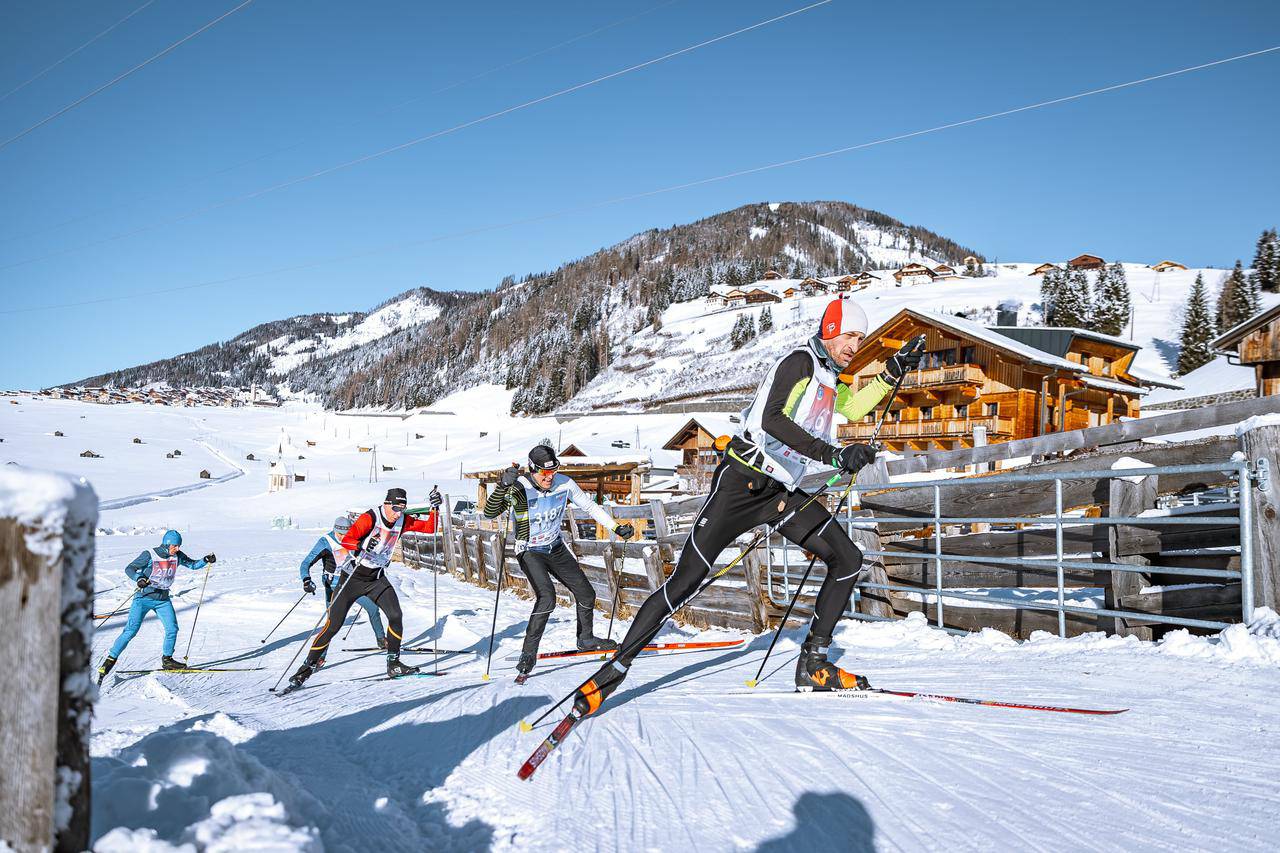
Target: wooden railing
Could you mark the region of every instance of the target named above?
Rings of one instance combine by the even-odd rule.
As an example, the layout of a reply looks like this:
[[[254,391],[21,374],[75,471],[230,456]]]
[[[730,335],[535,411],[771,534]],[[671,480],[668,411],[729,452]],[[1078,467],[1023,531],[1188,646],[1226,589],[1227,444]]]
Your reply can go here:
[[[923,438],[972,435],[975,427],[980,426],[985,427],[988,436],[1013,435],[1014,419],[995,416],[985,416],[973,418],[954,418],[919,420],[887,421],[878,435],[883,438]],[[871,438],[875,431],[875,425],[860,422],[843,424],[838,429],[839,438],[844,441],[857,441]]]
[[[951,384],[982,384],[987,380],[982,366],[973,364],[964,365],[951,365],[932,368],[924,368],[906,373],[900,388],[907,389],[918,387]],[[874,381],[876,375],[859,377],[859,389]]]
[[[1250,461],[1268,459],[1272,474],[1268,489],[1254,488],[1251,537],[1254,559],[1254,605],[1280,609],[1280,530],[1274,520],[1280,508],[1280,427],[1263,424],[1243,433],[1184,442],[1134,446],[1131,440],[1237,423],[1257,414],[1280,413],[1280,398],[1265,398],[960,451],[936,451],[872,466],[859,474],[860,485],[887,482],[890,475],[943,469],[1076,448],[1084,452],[999,473],[1053,473],[1106,470],[1127,457],[1160,467],[1225,460],[1241,449]],[[1064,573],[1070,588],[1104,589],[1106,605],[1163,615],[1231,621],[1240,619],[1241,583],[1184,575],[1161,577],[1160,565],[1239,570],[1240,527],[1225,522],[1221,528],[1152,528],[1098,524],[1065,528],[1064,543],[1069,554],[1102,554],[1103,562],[1149,565],[1148,578],[1153,586],[1196,584],[1196,589],[1147,593],[1132,587],[1133,573],[1071,569]],[[597,608],[607,613],[617,591],[620,617],[628,617],[671,573],[705,495],[678,500],[609,508],[615,518],[647,520],[653,538],[625,543],[565,537],[597,592]],[[890,552],[888,557],[867,557],[862,581],[870,584],[932,589],[938,581],[928,518],[934,514],[930,489],[866,492],[857,511],[871,521],[877,516],[921,518],[920,522],[863,524],[850,533],[864,550]],[[441,537],[406,536],[402,542],[402,560],[411,567],[447,571],[468,582],[492,589],[504,559],[506,584],[519,595],[533,597],[501,532],[464,526],[458,518],[447,520]],[[762,546],[674,618],[696,626],[726,626],[758,631],[779,621],[786,595],[777,572],[768,572],[768,553]],[[1055,489],[1053,481],[982,486],[976,483],[945,498],[947,517],[982,518],[1041,516],[1054,513]],[[1052,528],[988,530],[985,524],[954,524],[944,529],[943,554],[1022,558],[1053,555],[1056,541]],[[1042,568],[943,560],[943,588],[1055,587],[1056,575],[1051,563]],[[969,605],[944,608],[945,625],[969,631],[989,626],[1021,638],[1038,629],[1056,630],[1056,613]],[[1110,507],[1116,490],[1104,480],[1063,478],[1060,482],[1063,508],[1135,515],[1149,506]],[[937,607],[920,596],[867,588],[855,604],[858,613],[889,619],[919,610],[934,618]],[[1068,634],[1102,630],[1151,636],[1152,629],[1134,621],[1085,614],[1067,616]],[[1199,475],[1162,475],[1146,499],[1219,485]],[[819,561],[792,618],[806,621],[825,570]],[[754,534],[751,530],[716,558],[716,566],[726,566]],[[813,489],[828,475],[814,474],[803,485]],[[1106,443],[1124,443],[1123,450],[1097,446]],[[776,559],[782,539],[770,542]]]

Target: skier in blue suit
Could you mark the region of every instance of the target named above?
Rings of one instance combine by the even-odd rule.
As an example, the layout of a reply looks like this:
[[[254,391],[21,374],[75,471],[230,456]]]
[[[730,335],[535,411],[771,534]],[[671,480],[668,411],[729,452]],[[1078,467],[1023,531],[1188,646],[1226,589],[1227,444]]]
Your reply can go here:
[[[125,628],[114,642],[108,655],[98,669],[99,681],[111,671],[124,649],[137,633],[147,612],[155,612],[165,629],[162,653],[162,668],[167,670],[184,669],[188,666],[173,659],[178,631],[176,616],[169,595],[179,567],[198,570],[216,562],[216,555],[211,553],[200,560],[193,560],[179,549],[183,539],[177,530],[168,530],[163,536],[160,546],[141,552],[124,570],[137,586]]]
[[[311,568],[317,562],[323,562],[322,575],[325,591],[326,609],[330,604],[333,596],[341,586],[342,570],[347,569],[352,555],[341,546],[342,539],[353,523],[346,515],[335,519],[333,530],[319,538],[311,550],[302,560],[299,570],[305,592],[314,594],[316,587],[311,577]],[[385,631],[376,604],[365,595],[355,601],[368,613],[377,646],[381,649],[386,649]]]

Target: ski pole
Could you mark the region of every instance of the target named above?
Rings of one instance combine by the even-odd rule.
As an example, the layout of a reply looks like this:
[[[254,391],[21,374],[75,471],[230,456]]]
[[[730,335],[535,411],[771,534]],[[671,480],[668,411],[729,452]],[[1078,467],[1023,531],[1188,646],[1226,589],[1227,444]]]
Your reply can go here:
[[[837,483],[842,476],[842,472],[838,471],[830,478],[806,501],[795,509],[789,512],[775,524],[767,526],[765,531],[758,533],[752,541],[724,568],[706,578],[693,593],[671,609],[662,624],[676,612],[684,607],[710,587],[714,581],[725,574],[735,566],[763,540],[770,537],[799,513],[824,496],[831,487]],[[531,723],[521,721],[519,728],[523,731],[529,731],[586,686],[587,682],[584,682],[564,696]],[[649,637],[640,634],[631,644],[616,651],[611,659],[615,661],[647,644]],[[803,538],[806,540],[812,531]]]
[[[273,686],[269,692],[274,692],[283,680],[301,652],[312,639],[322,620],[328,617],[333,605],[338,599],[347,584],[354,575],[354,571],[343,580],[324,611],[304,640],[302,644]]]
[[[432,561],[433,581],[433,623],[435,636],[433,638],[433,652],[434,672],[438,675],[439,653],[438,649],[439,629],[438,606],[438,589],[439,567],[438,562],[440,529],[441,524],[439,511],[437,511],[436,520],[436,529],[432,542],[433,557]],[[433,484],[433,491],[437,490],[437,485]],[[505,552],[505,541],[503,547]]]
[[[496,589],[492,624],[485,672],[482,680],[490,681],[490,664],[493,652],[496,630],[496,623],[505,567],[505,544],[507,533],[507,522],[508,514],[504,512],[504,520],[502,526],[502,552],[498,556],[499,568]]]
[[[607,635],[607,639],[612,640],[612,631],[615,619],[620,596],[622,581],[622,573],[620,569],[614,572],[614,593]],[[621,566],[625,557],[625,540],[615,540],[615,547],[621,550],[619,557],[615,559],[615,566]]]
[[[287,618],[302,602],[309,593],[304,592],[298,600],[286,613],[282,618],[269,632],[260,642],[260,644],[266,642],[269,638],[283,623]]]
[[[197,606],[193,619],[192,628],[184,655],[183,661],[188,663],[190,649],[194,638],[200,610],[207,585],[211,564],[206,563],[205,570],[205,576],[202,584],[200,597]]]
[[[362,607],[357,610],[356,618],[355,618],[348,627],[347,631],[342,638],[344,642],[347,639],[354,628],[359,622],[364,612]]]
[[[765,655],[754,677],[746,681],[746,686],[754,688],[759,682],[760,677],[792,612],[816,562],[816,553],[811,559],[774,633]],[[889,396],[883,413],[873,432],[869,443],[874,445],[887,416],[900,388],[903,377],[899,376]],[[857,481],[857,473],[852,477],[849,485],[842,494],[833,517],[838,517],[848,496]]]
[[[137,592],[136,587],[113,611],[96,624],[95,630],[105,624],[105,622],[121,611],[125,605],[131,602]]]

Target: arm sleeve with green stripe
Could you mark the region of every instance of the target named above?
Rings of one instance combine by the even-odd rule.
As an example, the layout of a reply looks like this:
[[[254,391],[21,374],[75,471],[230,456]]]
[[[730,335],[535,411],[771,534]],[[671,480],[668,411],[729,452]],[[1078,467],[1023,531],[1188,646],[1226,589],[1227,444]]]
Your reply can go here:
[[[876,407],[893,388],[881,375],[856,392],[849,386],[842,383],[837,385],[836,400],[836,410],[846,417],[851,422],[859,420],[874,411]]]
[[[483,515],[487,518],[491,519],[499,517],[510,507],[513,512],[515,523],[515,535],[517,540],[527,541],[529,536],[528,505],[527,496],[524,489],[518,485],[508,490],[497,488],[487,497],[483,510]]]
[[[806,351],[797,349],[780,362],[774,374],[774,379],[767,396],[761,419],[762,426],[769,435],[806,457],[829,464],[835,451],[833,446],[808,432],[795,421],[796,408],[812,378],[813,368],[812,359]]]

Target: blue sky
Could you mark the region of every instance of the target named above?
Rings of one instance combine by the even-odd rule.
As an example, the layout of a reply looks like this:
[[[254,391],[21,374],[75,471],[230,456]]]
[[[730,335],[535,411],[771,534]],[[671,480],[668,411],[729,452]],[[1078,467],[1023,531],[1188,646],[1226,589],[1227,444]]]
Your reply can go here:
[[[234,278],[343,255],[346,259],[224,284],[76,307],[7,313],[0,351],[0,388],[44,386],[187,351],[271,319],[316,311],[366,309],[407,288],[486,289],[507,275],[547,269],[648,228],[684,222],[755,200],[843,199],[932,229],[997,259],[1038,260],[1089,251],[1140,263],[1172,257],[1194,266],[1249,261],[1258,232],[1280,223],[1279,115],[1280,52],[1082,100],[821,160],[471,236],[424,241],[955,121],[1280,44],[1280,5],[1273,2],[876,3],[840,0],[647,68],[353,167],[244,201],[227,202],[803,7],[804,0],[704,0],[461,4],[258,0],[88,101],[0,150],[0,284],[7,312]],[[156,1],[93,44],[0,102],[0,143],[236,6],[240,0]],[[0,6],[0,96],[136,9],[146,0],[71,0]],[[471,78],[621,20],[620,24],[481,77]]]

